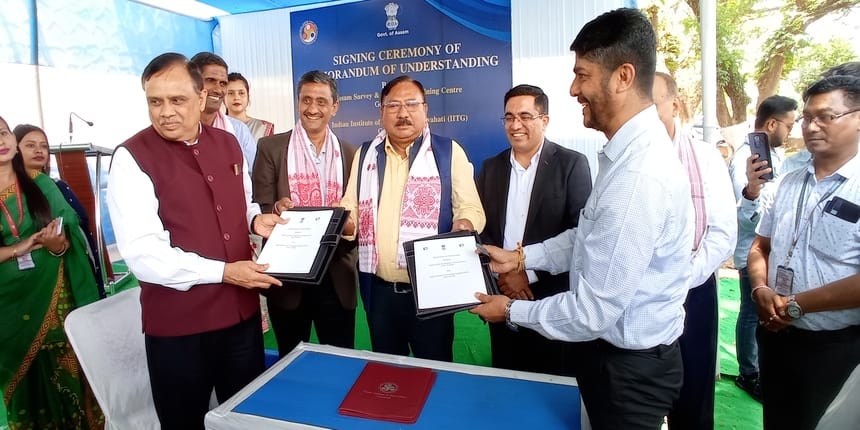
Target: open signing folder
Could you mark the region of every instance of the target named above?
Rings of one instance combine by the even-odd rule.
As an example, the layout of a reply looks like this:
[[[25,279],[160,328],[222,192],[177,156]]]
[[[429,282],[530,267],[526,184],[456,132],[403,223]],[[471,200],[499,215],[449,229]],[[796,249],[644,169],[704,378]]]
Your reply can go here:
[[[470,308],[480,303],[473,295],[477,292],[489,294],[498,294],[497,284],[491,274],[489,266],[490,258],[475,252],[480,240],[477,233],[472,231],[459,231],[432,236],[405,242],[404,249],[416,307],[416,313],[419,318],[430,318]]]
[[[282,212],[281,217],[289,221],[285,224],[276,225],[263,247],[257,260],[258,264],[270,264],[265,272],[283,281],[318,285],[322,280],[338,244],[349,212],[339,207],[298,207]]]

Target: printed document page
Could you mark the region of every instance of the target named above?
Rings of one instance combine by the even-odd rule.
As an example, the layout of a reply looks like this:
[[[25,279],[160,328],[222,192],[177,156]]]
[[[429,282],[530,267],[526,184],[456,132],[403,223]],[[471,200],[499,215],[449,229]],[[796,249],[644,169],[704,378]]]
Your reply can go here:
[[[474,296],[475,291],[485,291],[485,282],[480,259],[476,251],[476,241],[474,236],[464,236],[421,241],[415,242],[414,252],[416,279],[412,282],[417,291],[418,309],[424,309],[473,303],[479,303]]]
[[[283,211],[281,217],[288,220],[288,224],[279,224],[275,226],[256,263],[270,265],[266,272],[271,273],[308,273],[312,270],[313,264],[321,244],[321,240],[325,234],[334,212],[333,210],[322,210],[318,211]]]

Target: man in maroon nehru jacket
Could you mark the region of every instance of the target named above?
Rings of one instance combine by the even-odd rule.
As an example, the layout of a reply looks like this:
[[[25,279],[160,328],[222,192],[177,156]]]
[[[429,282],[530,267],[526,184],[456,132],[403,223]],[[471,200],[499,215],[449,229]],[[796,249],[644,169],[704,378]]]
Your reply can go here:
[[[114,153],[108,184],[107,199],[120,253],[141,284],[142,319],[153,399],[162,429],[201,429],[213,387],[221,403],[264,371],[264,362],[258,289],[282,283],[262,272],[268,267],[251,262],[249,230],[266,238],[280,218],[272,214],[261,214],[258,205],[251,203],[251,184],[236,138],[227,132],[199,123],[206,96],[200,71],[181,54],[169,53],[156,57],[146,66],[141,79],[152,125],[121,144]]]

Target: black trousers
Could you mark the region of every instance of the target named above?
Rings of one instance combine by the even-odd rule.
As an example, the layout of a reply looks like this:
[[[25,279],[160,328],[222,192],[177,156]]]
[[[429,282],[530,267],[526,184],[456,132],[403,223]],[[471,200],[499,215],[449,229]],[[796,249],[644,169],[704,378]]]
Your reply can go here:
[[[224,402],[264,371],[263,341],[261,327],[261,317],[259,311],[255,316],[230,327],[214,331],[192,335],[171,337],[145,336],[145,344],[150,380],[155,408],[163,430],[204,429],[204,416],[208,411],[211,394],[214,387],[219,402]]]
[[[446,315],[424,320],[418,319],[411,287],[400,283],[396,285],[374,276],[372,283],[371,303],[367,317],[373,351],[384,353],[407,356],[411,352],[414,357],[449,362],[453,360],[453,342],[454,332],[453,315]]]
[[[760,372],[763,400],[763,423],[765,429],[814,429],[818,421],[841,388],[844,382],[860,361],[860,326],[855,326],[835,331],[808,331],[789,327],[775,333],[759,328],[757,332]]]
[[[705,283],[689,291],[685,303],[685,330],[679,340],[683,362],[683,383],[679,397],[668,416],[669,430],[687,429],[698,430],[714,429],[714,401],[718,324],[717,291],[715,276],[712,275]]]
[[[517,331],[510,330],[505,323],[490,323],[489,327],[493,368],[499,368],[576,377],[575,364],[576,355],[574,351],[576,343],[547,339],[539,333],[521,326]]]
[[[300,341],[306,342],[310,341],[311,323],[315,328],[319,343],[348,348],[354,348],[355,326],[355,309],[343,309],[330,278],[327,274],[322,284],[316,286],[298,287],[304,289],[299,306],[293,310],[288,310],[279,306],[273,301],[268,302],[269,315],[277,342],[280,357],[286,356]]]
[[[680,348],[677,341],[645,350],[629,350],[615,347],[602,339],[581,344],[581,367],[577,378],[581,395],[587,411],[592,428],[596,430],[639,429],[655,430],[661,428],[663,420],[678,397],[683,379],[683,370]]]

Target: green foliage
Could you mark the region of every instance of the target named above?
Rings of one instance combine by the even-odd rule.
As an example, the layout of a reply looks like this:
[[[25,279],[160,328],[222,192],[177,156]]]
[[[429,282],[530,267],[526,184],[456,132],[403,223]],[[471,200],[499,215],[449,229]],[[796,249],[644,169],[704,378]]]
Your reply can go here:
[[[724,106],[729,110],[719,118],[722,126],[745,120],[750,97],[744,91],[754,81],[759,89],[758,99],[771,95],[780,82],[800,74],[797,88],[805,87],[820,71],[828,66],[856,58],[849,44],[844,41],[826,44],[813,44],[807,32],[808,25],[824,17],[845,14],[860,5],[860,0],[717,0],[716,16],[718,97],[729,98]],[[668,70],[675,76],[696,71],[700,63],[699,0],[646,0],[646,10],[658,31],[658,51]]]
[[[818,80],[823,72],[832,67],[850,61],[857,61],[851,45],[847,40],[840,38],[834,38],[824,43],[807,44],[796,56],[798,59],[798,65],[797,69],[799,77],[796,80],[795,88],[797,92],[802,94],[805,89],[814,82]]]
[[[860,0],[784,0],[783,5],[780,10],[782,21],[779,28],[775,29],[767,41],[761,56],[757,63],[755,77],[758,84],[760,99],[773,94],[777,90],[779,80],[783,80],[793,71],[804,66],[798,54],[809,45],[809,37],[806,32],[809,25],[828,15],[845,14],[860,4]]]
[[[674,74],[680,66],[680,56],[681,52],[679,39],[674,35],[668,32],[662,34],[658,43],[665,57],[665,63],[670,74]]]
[[[718,82],[721,86],[726,85],[737,85],[729,81],[734,78],[739,78],[745,81],[748,77],[741,72],[741,66],[745,53],[745,43],[749,37],[749,31],[744,24],[750,20],[756,0],[720,0],[717,5],[717,56]],[[695,30],[698,34],[698,17],[694,17],[697,25]]]
[[[780,75],[780,79],[785,79],[786,75],[796,67],[797,61],[795,53],[801,43],[807,36],[803,34],[809,22],[809,17],[795,8],[792,2],[788,2],[779,10],[783,17],[780,27],[774,31],[765,43],[762,56],[758,61],[755,72],[755,80],[759,79],[770,70],[774,54],[783,57],[783,66]]]

